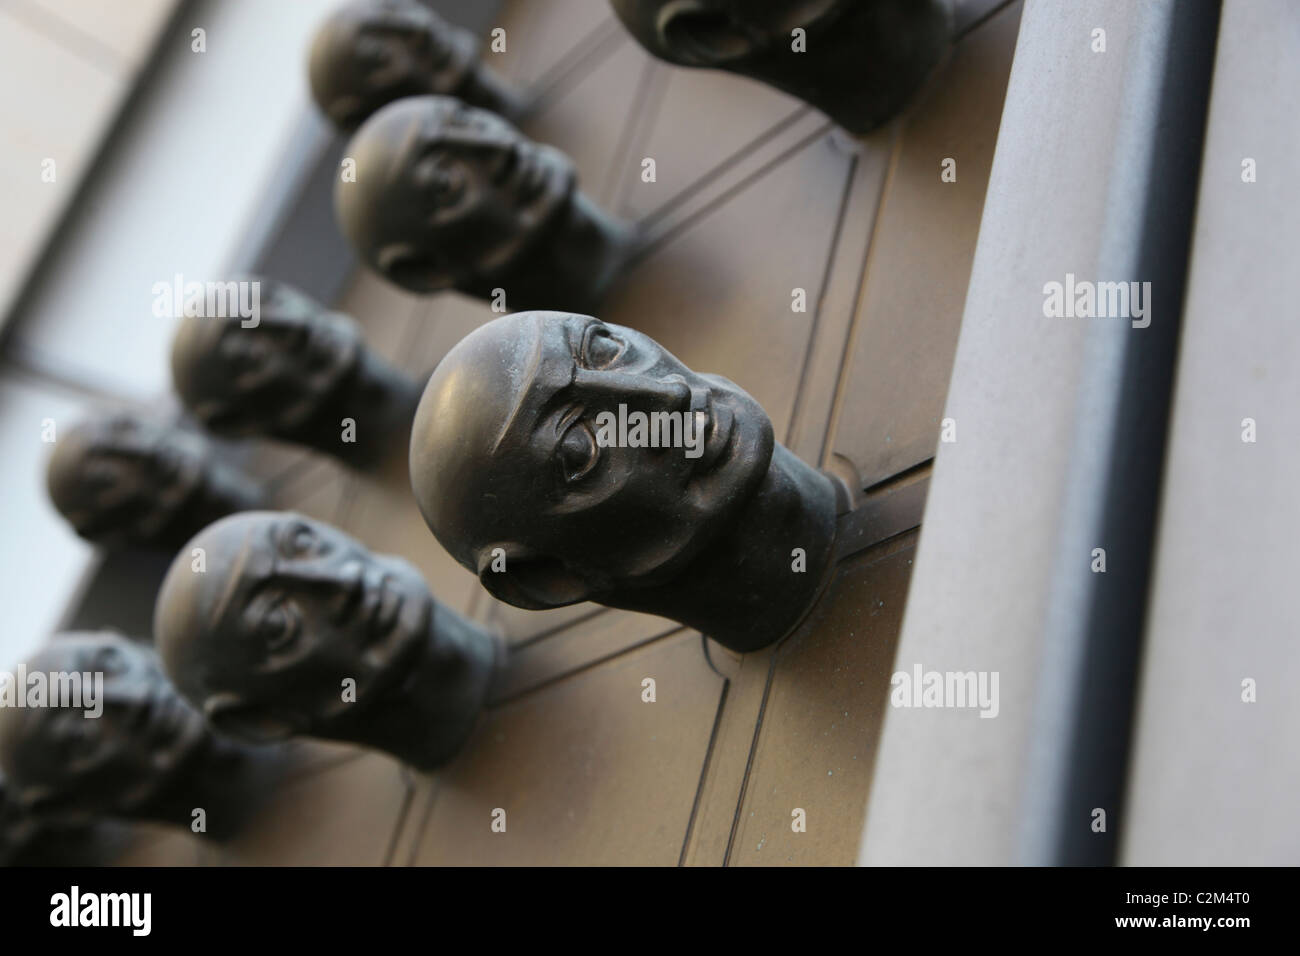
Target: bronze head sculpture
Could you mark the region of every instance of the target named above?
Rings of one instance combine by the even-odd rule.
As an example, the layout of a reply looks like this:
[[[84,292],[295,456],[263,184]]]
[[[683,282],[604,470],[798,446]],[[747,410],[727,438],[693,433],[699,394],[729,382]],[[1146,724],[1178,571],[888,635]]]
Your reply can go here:
[[[361,258],[393,283],[418,294],[453,289],[484,299],[495,299],[503,289],[506,309],[538,307],[586,308],[599,300],[633,250],[632,229],[605,214],[578,190],[573,163],[557,149],[530,141],[500,117],[447,97],[427,96],[404,99],[382,108],[361,126],[346,149],[356,163],[356,181],[335,183],[335,208],[341,228]]]
[[[696,374],[646,335],[584,315],[533,311],[498,318],[471,333],[444,357],[427,385],[413,426],[410,457],[412,487],[426,521],[442,545],[496,597],[516,606],[541,610],[585,600],[674,618],[737,650],[751,650],[774,642],[789,632],[813,603],[830,567],[839,500],[833,480],[798,460],[774,439],[771,422],[753,398],[724,377]],[[795,548],[805,554],[804,570],[796,570]]]
[[[366,348],[356,321],[328,309],[284,283],[259,278],[261,304],[258,323],[247,327],[239,318],[189,317],[181,319],[173,340],[171,360],[174,387],[191,414],[211,432],[230,437],[269,437],[310,447],[357,465],[371,464],[396,444],[404,443],[421,387]]]
[[[243,748],[215,737],[199,713],[187,704],[163,675],[155,654],[146,646],[110,632],[60,634],[25,662],[26,674],[101,675],[97,717],[83,706],[0,707],[0,770],[8,780],[17,804],[37,820],[72,826],[102,817],[190,825],[194,808],[204,808],[212,835],[220,835],[235,817],[243,795],[237,783],[250,758]]]
[[[250,512],[217,522],[190,542],[207,553],[206,572],[194,573],[188,561],[174,561],[160,590],[155,611],[155,635],[164,668],[180,690],[220,731],[249,740],[268,741],[303,735],[353,742],[385,750],[424,770],[449,760],[471,730],[497,663],[494,639],[435,601],[416,569],[401,558],[376,555],[336,528],[289,512]]]
[[[314,36],[309,57],[309,81],[316,104],[340,130],[350,131],[385,104],[403,97],[430,94],[453,96],[467,103],[514,119],[524,112],[521,97],[480,62],[478,40],[468,31],[449,24],[417,0],[354,0],[343,5],[321,24]]]
[[[716,68],[754,78],[812,104],[852,133],[866,133],[896,114],[923,83],[950,45],[952,30],[952,0],[611,0],[615,13],[640,44],[657,57],[683,66]]]
[[[131,412],[121,411],[96,415],[73,426],[59,438],[47,466],[47,488],[53,503],[81,537],[107,547],[177,548],[198,530],[223,515],[261,505],[262,493],[250,478],[218,459],[212,446],[199,435]]]

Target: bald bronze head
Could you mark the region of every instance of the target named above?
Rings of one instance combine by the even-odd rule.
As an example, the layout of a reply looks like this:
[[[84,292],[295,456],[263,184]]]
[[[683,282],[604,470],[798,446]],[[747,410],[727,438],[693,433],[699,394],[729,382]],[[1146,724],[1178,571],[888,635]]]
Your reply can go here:
[[[513,267],[544,235],[568,202],[577,182],[571,161],[556,149],[530,141],[502,118],[448,97],[417,97],[392,103],[368,119],[347,147],[347,155],[356,160],[357,181],[336,183],[336,208],[342,229],[363,258],[385,277],[412,292],[472,287]]]
[[[291,512],[248,512],[215,523],[189,542],[206,553],[206,569],[196,573],[188,560],[175,560],[160,589],[155,612],[155,637],[165,669],[182,693],[221,731],[248,740],[267,741],[305,735],[353,741],[386,749],[422,767],[446,758],[467,731],[481,702],[494,651],[489,640],[436,602],[413,565],[397,557],[376,555],[336,528]],[[417,701],[426,710],[403,726],[399,718],[410,699],[425,693],[436,699]]]
[[[724,377],[695,373],[655,341],[634,330],[572,313],[534,312],[504,316],[477,329],[450,351],[430,378],[413,425],[410,458],[412,486],[426,522],[444,547],[496,597],[516,606],[539,610],[586,600],[675,618],[740,651],[766,645],[786,634],[820,590],[831,561],[838,503],[832,480],[801,462],[775,441],[770,420],[752,397]],[[807,571],[791,574],[790,554],[795,546],[808,554]]]
[[[424,517],[439,541],[497,597],[522,607],[547,608],[589,599],[608,600],[619,592],[669,582],[735,521],[767,473],[774,442],[770,419],[747,393],[722,377],[697,374],[646,335],[587,316],[547,311],[504,316],[473,331],[442,360],[427,386],[413,426],[410,457],[412,485]],[[645,414],[667,413],[692,428],[702,422],[699,455],[691,458],[682,447],[601,447],[600,414],[618,414],[620,404]]]
[[[0,707],[0,767],[20,807],[39,818],[74,823],[101,816],[141,819],[171,819],[169,795],[192,775],[213,739],[200,714],[180,698],[164,676],[151,649],[111,632],[65,634],[58,636],[24,663],[26,674],[102,675],[102,709],[98,716],[81,706],[56,705],[51,687],[45,706]]]
[[[261,295],[260,320],[255,326],[245,326],[238,317],[182,317],[173,339],[171,359],[174,386],[186,407],[211,432],[232,436],[293,435],[322,415],[357,373],[365,346],[359,328],[349,317],[331,311],[285,283],[258,278]]]
[[[408,97],[384,107],[362,125],[345,151],[356,163],[356,182],[339,180],[335,188],[335,208],[341,228],[361,258],[384,277],[410,291],[423,294],[452,289],[490,300],[502,289],[510,310],[593,302],[604,292],[632,249],[631,229],[604,214],[577,190],[575,169],[568,157],[552,147],[530,141],[500,117],[444,96]]]
[[[683,66],[717,68],[757,79],[812,104],[851,132],[866,133],[895,114],[919,87],[949,47],[952,30],[952,0],[611,0],[615,13],[641,45],[657,57]]]
[[[414,0],[354,0],[339,7],[320,25],[314,36],[309,55],[309,81],[316,104],[342,130],[352,130],[381,107],[399,98],[429,94],[450,95],[477,106],[510,116],[521,112],[520,98],[480,63],[477,39],[469,32],[446,22],[426,6]]]
[[[366,347],[357,323],[347,316],[328,309],[283,282],[258,279],[262,302],[259,322],[249,327],[238,318],[188,317],[181,319],[173,340],[171,360],[174,387],[188,410],[211,432],[232,437],[267,437],[310,447],[355,465],[370,465],[404,442],[421,386]]]
[[[226,514],[257,506],[263,496],[251,479],[219,460],[210,444],[196,434],[130,411],[95,414],[65,431],[58,439],[47,466],[47,488],[53,503],[81,537],[108,547],[178,547],[199,528]]]

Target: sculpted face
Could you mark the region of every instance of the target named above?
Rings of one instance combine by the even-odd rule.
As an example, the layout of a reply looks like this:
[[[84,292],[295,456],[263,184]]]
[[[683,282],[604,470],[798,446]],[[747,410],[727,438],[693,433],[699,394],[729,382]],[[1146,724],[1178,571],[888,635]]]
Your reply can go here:
[[[815,29],[825,22],[833,20],[854,4],[849,0],[612,0],[615,12],[640,43],[662,58],[685,65],[726,68],[742,71],[758,57],[779,47],[789,51],[794,28]]]
[[[186,771],[186,763],[210,737],[202,717],[177,694],[149,649],[112,633],[62,634],[26,662],[26,671],[103,673],[103,713],[97,718],[88,717],[82,707],[0,708],[0,766],[23,805],[40,815],[74,820],[101,814],[129,817],[140,815],[153,796]]]
[[[381,106],[399,98],[423,94],[447,94],[455,92],[472,68],[476,52],[474,39],[468,32],[452,27],[423,5],[409,0],[357,0],[338,9],[316,31],[309,57],[309,74],[313,97],[320,107],[339,128],[352,129]]]
[[[259,279],[261,292],[260,323],[245,329],[238,318],[187,317],[181,321],[173,341],[172,366],[174,384],[186,406],[205,426],[216,432],[231,435],[286,432],[311,419],[354,373],[364,347],[360,331],[350,318],[330,311],[284,283]]]
[[[718,68],[757,79],[812,104],[854,133],[866,133],[899,111],[948,48],[952,31],[952,0],[612,0],[615,13],[643,47],[659,58],[685,66]],[[796,48],[795,29],[802,30],[802,49]]]
[[[53,503],[82,537],[103,543],[150,541],[170,524],[205,479],[210,457],[200,438],[124,411],[95,418],[72,427],[57,443],[47,468],[47,487]]]
[[[775,443],[770,421],[752,397],[724,378],[695,373],[650,338],[631,329],[568,313],[533,312],[508,315],[482,326],[456,346],[436,368],[417,411],[410,452],[412,484],[425,519],[441,543],[495,595],[520,607],[555,607],[621,588],[659,583],[670,578],[732,521],[766,474]],[[692,459],[679,447],[600,447],[598,415],[617,412],[621,403],[629,411],[703,414],[702,454]],[[505,552],[506,571],[492,568],[495,548]]]
[[[529,141],[502,118],[446,97],[414,97],[389,104],[367,120],[351,141],[346,154],[356,160],[357,181],[335,184],[336,213],[344,233],[370,266],[399,285],[416,292],[431,292],[478,282],[513,264],[568,202],[576,181],[571,161],[556,149]]]
[[[412,566],[397,558],[373,555],[342,531],[293,513],[246,512],[220,520],[196,536],[172,565],[160,591],[155,613],[155,639],[168,674],[217,728],[241,736],[264,741],[319,730],[357,705],[343,701],[343,679],[356,680],[356,701],[367,701],[404,678],[405,663],[427,637],[433,605],[427,586]],[[206,571],[194,573],[189,555],[192,547],[205,549]]]

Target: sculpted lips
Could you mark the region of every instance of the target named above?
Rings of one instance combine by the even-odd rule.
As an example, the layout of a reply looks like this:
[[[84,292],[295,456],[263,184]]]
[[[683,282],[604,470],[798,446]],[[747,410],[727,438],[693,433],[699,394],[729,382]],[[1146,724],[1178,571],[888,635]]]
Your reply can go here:
[[[344,585],[336,615],[337,624],[346,624],[354,620],[359,621],[364,627],[368,638],[377,639],[389,634],[396,624],[404,599],[400,591],[390,586],[390,575],[380,570],[366,568],[359,562],[350,562],[348,569],[351,573]]]
[[[548,174],[545,163],[540,161],[535,151],[523,144],[515,143],[510,146],[494,179],[498,185],[505,185],[517,198],[520,202],[526,204],[543,192],[547,184]]]
[[[386,574],[381,574],[368,590],[367,598],[369,609],[366,614],[367,629],[372,638],[377,639],[390,633],[396,625],[404,600],[402,593],[397,589],[390,587],[391,578]]]
[[[718,396],[713,389],[706,387],[693,387],[691,391],[690,413],[703,412],[705,417],[704,448],[693,475],[705,474],[713,470],[728,457],[734,436],[735,416],[724,396]]]

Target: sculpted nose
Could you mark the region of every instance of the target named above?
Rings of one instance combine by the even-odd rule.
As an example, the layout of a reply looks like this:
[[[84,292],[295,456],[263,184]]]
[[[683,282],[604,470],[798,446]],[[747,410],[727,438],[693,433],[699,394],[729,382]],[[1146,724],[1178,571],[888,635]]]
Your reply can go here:
[[[654,411],[686,411],[690,405],[691,391],[684,378],[678,374],[659,377],[631,374],[625,372],[579,369],[575,371],[574,384],[580,396],[599,400],[604,404],[616,405],[624,402],[631,410]]]
[[[365,569],[360,561],[353,559],[341,562],[327,558],[316,560],[298,560],[281,564],[277,569],[277,577],[286,583],[294,583],[321,589],[350,589],[360,580]]]
[[[283,582],[316,595],[329,618],[336,623],[342,623],[350,619],[354,610],[365,596],[365,581],[366,563],[358,559],[341,561],[339,560],[300,561],[283,568],[277,576]]]
[[[673,0],[662,8],[656,20],[656,29],[660,42],[683,61],[701,66],[721,64],[750,54],[758,44],[750,29],[735,19],[725,10],[716,8],[696,0]]]
[[[443,141],[473,157],[489,159],[517,145],[513,131],[507,127],[498,128],[494,126],[489,128],[478,127],[459,129],[454,132],[443,132]]]

